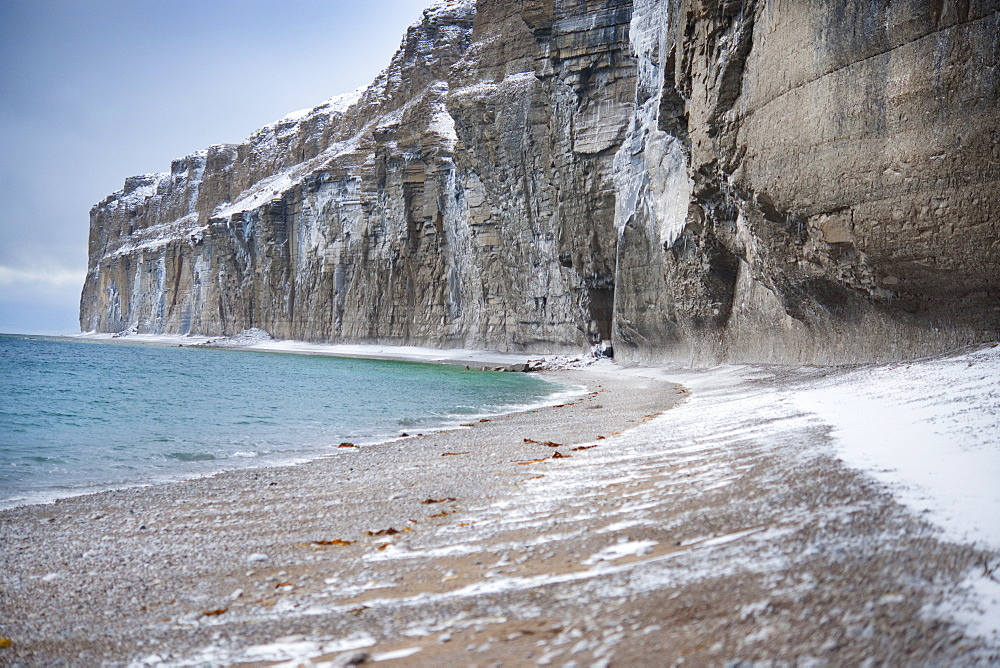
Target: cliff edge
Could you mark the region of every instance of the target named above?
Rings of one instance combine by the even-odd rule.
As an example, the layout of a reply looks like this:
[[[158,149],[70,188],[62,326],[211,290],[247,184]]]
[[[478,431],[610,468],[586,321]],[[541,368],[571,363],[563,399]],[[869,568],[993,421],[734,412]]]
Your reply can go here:
[[[280,338],[547,352],[578,350],[610,338],[620,359],[648,361],[665,359],[842,362],[910,357],[1000,336],[1000,205],[996,196],[1000,179],[1000,5],[996,1],[867,3],[662,0],[452,0],[435,5],[409,30],[391,63],[371,86],[266,126],[240,145],[216,145],[172,163],[170,173],[135,177],[91,210],[90,268],[81,299],[82,330],[222,335],[257,326]]]

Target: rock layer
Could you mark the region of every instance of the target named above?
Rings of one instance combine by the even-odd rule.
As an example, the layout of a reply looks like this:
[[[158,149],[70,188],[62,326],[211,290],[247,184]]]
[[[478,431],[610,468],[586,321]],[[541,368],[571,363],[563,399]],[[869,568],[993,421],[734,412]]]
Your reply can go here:
[[[1000,176],[998,45],[1000,15],[997,2],[781,2],[688,0],[678,3],[637,0],[632,30],[640,71],[636,114],[620,156],[616,316],[617,351],[628,356],[833,362],[905,357],[997,336],[1000,320],[997,272],[1000,247],[1000,208],[995,197]]]
[[[1000,244],[998,84],[1000,13],[996,2],[839,3],[684,0],[453,0],[433,6],[408,32],[391,64],[370,87],[265,127],[242,144],[215,146],[173,163],[170,174],[135,177],[91,211],[90,269],[80,305],[83,330],[224,334],[258,326],[279,338],[547,351],[579,349],[610,337],[624,359],[776,360],[847,361],[910,356],[999,335],[997,260]]]
[[[87,330],[228,334],[257,326],[280,338],[531,350],[578,349],[609,335],[615,260],[613,160],[629,115],[634,69],[626,49],[630,9],[626,3],[569,3],[573,8],[499,2],[447,2],[426,11],[422,21],[411,28],[393,62],[369,89],[261,129],[240,146],[217,146],[174,163],[171,175],[137,177],[92,210],[91,271],[84,289],[81,326]]]

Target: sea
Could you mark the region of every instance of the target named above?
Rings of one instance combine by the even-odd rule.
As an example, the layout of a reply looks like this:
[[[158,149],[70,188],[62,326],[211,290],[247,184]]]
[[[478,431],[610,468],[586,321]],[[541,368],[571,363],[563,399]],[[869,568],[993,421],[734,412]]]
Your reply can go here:
[[[454,426],[477,417],[500,414],[541,405],[564,388],[526,373],[483,372],[458,366],[249,351],[87,339],[0,335],[0,509],[97,491],[195,478],[226,470],[295,463],[325,456],[344,442],[373,447],[399,436]]]

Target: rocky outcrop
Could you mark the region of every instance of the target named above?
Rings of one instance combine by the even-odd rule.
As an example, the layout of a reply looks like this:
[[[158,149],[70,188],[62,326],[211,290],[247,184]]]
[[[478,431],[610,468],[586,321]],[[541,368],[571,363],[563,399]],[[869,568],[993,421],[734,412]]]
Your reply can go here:
[[[628,51],[630,8],[626,2],[574,2],[571,10],[542,3],[496,2],[445,2],[425,12],[422,22],[411,28],[393,62],[370,88],[261,129],[240,146],[217,146],[174,163],[171,174],[131,178],[124,189],[93,208],[89,274],[83,296],[81,323],[84,330],[116,331],[138,325],[139,331],[225,334],[256,326],[280,338],[536,350],[579,349],[610,335],[615,255],[613,162],[630,114],[634,66]]]
[[[1000,325],[1000,206],[993,195],[1000,184],[1000,90],[998,46],[1000,19],[997,2],[784,2],[688,0],[676,3],[636,0],[632,31],[640,72],[636,113],[619,159],[616,352],[631,358],[725,359],[832,362],[905,357],[997,336]]]
[[[998,128],[1000,11],[995,2],[836,3],[693,0],[453,0],[435,5],[409,30],[391,64],[370,87],[265,127],[240,145],[215,146],[173,163],[170,174],[135,177],[91,211],[90,270],[81,301],[83,330],[227,334],[258,326],[279,338],[548,351],[579,349],[610,337],[624,359],[845,361],[903,357],[997,336],[1000,328],[998,289],[1000,136]]]

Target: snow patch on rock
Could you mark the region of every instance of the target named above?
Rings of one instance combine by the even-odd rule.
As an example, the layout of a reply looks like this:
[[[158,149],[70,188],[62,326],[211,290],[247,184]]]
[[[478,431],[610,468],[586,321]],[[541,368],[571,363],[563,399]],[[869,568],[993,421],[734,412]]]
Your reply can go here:
[[[684,229],[693,183],[688,174],[688,160],[680,140],[659,129],[660,105],[665,81],[669,27],[669,3],[637,1],[630,28],[630,37],[638,63],[637,99],[646,101],[637,107],[624,142],[615,157],[615,178],[617,194],[615,223],[620,235],[628,223],[637,219],[644,222],[650,239],[658,239],[661,245],[670,245],[679,238]]]
[[[265,330],[258,328],[250,328],[230,337],[211,339],[201,344],[208,347],[233,348],[243,348],[256,346],[272,340],[271,335]]]

